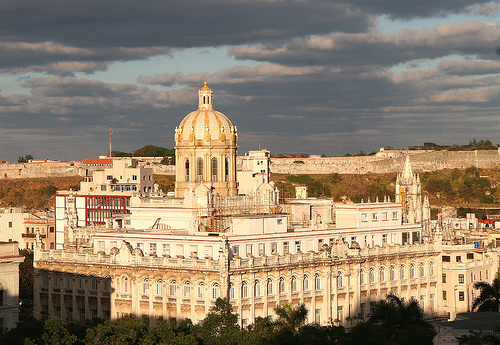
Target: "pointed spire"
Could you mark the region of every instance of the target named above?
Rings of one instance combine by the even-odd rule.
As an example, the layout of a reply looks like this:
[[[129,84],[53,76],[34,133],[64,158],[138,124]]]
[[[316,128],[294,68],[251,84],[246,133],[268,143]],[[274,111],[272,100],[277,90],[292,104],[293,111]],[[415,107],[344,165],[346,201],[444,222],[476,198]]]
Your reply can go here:
[[[406,157],[403,170],[402,176],[401,176],[403,180],[411,180],[413,176],[412,167],[411,168],[410,157],[408,153],[406,156]]]

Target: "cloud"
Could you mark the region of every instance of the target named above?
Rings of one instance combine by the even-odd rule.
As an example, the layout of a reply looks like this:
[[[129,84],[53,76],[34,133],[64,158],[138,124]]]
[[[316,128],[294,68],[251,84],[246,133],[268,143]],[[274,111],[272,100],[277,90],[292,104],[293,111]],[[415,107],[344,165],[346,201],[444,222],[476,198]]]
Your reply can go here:
[[[278,47],[264,44],[246,47],[232,47],[228,52],[238,59],[249,59],[291,65],[309,64],[320,65],[351,65],[392,66],[396,64],[417,59],[442,57],[452,54],[474,55],[480,57],[492,59],[496,58],[494,50],[498,39],[498,33],[500,26],[496,24],[471,21],[452,24],[442,24],[434,27],[415,30],[405,29],[395,33],[384,33],[373,31],[362,33],[340,33],[336,32],[324,35],[313,35],[303,38],[295,38]]]

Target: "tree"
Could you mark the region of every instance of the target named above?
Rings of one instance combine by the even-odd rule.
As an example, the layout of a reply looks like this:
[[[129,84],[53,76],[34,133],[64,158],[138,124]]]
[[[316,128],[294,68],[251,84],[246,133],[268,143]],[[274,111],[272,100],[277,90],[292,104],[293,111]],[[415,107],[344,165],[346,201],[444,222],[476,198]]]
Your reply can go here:
[[[68,330],[65,328],[64,323],[60,318],[51,318],[46,321],[44,327],[44,331],[42,335],[42,339],[44,344],[49,345],[71,345],[76,343],[77,339],[75,335],[70,334]]]
[[[18,158],[18,163],[28,163],[29,161],[30,160],[34,158],[32,155],[25,155],[24,157],[20,156]]]
[[[99,345],[118,345],[125,344],[136,345],[140,344],[145,337],[148,331],[148,327],[143,324],[138,318],[126,318],[116,323],[114,323],[108,320],[94,328],[90,328],[87,332],[85,342],[86,344]]]
[[[229,344],[227,345],[236,344],[243,344],[247,343],[247,333],[243,330],[241,330],[238,324],[238,315],[233,313],[231,304],[227,298],[218,298],[216,301],[214,306],[204,319],[201,329],[201,336],[203,343],[208,345]]]
[[[415,327],[433,329],[429,324],[425,322],[422,310],[419,306],[417,301],[413,299],[407,302],[405,302],[395,295],[391,293],[387,295],[386,300],[382,300],[376,303],[374,311],[370,319],[370,321],[383,326],[386,331],[389,338],[395,338],[402,330],[406,330]]]
[[[308,313],[308,311],[303,303],[295,307],[289,302],[286,302],[282,307],[278,306],[273,309],[278,317],[277,324],[283,328],[291,330],[293,333],[297,333],[299,328],[304,324]]]
[[[474,299],[472,307],[474,311],[477,307],[477,311],[481,312],[484,311],[500,311],[500,273],[497,273],[496,277],[491,284],[483,281],[475,282],[473,286],[476,289],[480,290],[480,293],[478,297]]]

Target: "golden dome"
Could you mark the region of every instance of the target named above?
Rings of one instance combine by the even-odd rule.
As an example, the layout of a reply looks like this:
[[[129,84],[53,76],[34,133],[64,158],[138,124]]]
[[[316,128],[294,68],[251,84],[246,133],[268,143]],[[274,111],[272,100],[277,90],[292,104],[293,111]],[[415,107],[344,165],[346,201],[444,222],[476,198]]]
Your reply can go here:
[[[205,82],[203,87],[199,91],[199,105],[197,110],[190,113],[184,118],[176,129],[175,140],[177,146],[196,145],[194,146],[207,145],[236,145],[237,137],[237,129],[228,118],[222,113],[213,109],[213,91],[209,88]]]

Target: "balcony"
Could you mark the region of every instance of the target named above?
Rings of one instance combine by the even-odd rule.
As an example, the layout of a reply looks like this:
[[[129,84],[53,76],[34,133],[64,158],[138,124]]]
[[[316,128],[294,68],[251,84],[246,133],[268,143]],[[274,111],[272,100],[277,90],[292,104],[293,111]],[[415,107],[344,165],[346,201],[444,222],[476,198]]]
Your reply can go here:
[[[23,233],[22,236],[22,238],[36,238],[36,234],[32,233]],[[44,234],[40,234],[40,238],[46,238],[46,235]]]

